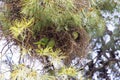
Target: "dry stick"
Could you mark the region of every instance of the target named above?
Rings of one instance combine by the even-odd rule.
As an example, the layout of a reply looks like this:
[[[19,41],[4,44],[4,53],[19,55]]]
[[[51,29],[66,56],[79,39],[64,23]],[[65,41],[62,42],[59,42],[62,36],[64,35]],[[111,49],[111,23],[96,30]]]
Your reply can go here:
[[[2,40],[3,36],[2,32],[1,31],[0,29],[0,40]]]
[[[109,65],[110,62],[113,61],[120,62],[120,60],[118,59],[116,59],[112,58],[114,59],[109,59],[109,60],[104,62],[103,65],[103,67],[95,68],[94,66],[93,68],[90,75],[91,77],[92,73],[93,73],[100,70],[104,67],[108,65]],[[86,66],[91,64],[92,61],[91,61],[84,66],[85,68]],[[109,64],[107,64],[107,63],[108,63]]]
[[[4,49],[9,43],[8,41],[7,43],[2,49],[0,52],[1,53],[2,53]]]
[[[10,68],[9,68],[12,72],[12,66],[13,68],[12,64],[11,59],[10,59],[7,57],[6,57],[8,62],[10,63],[8,64]]]
[[[21,63],[21,59],[22,53],[20,53],[20,56],[18,61],[19,65]]]
[[[1,58],[2,58],[10,48],[8,47],[8,48],[5,52],[4,54],[3,51],[9,44],[11,42],[7,41],[7,43],[2,49],[0,53],[1,53],[0,59]],[[12,45],[11,44],[11,46],[12,46]],[[2,55],[2,53],[3,53],[3,54]]]
[[[6,51],[2,54],[0,58],[2,58],[7,52],[13,45],[14,44],[10,45],[10,47],[8,47]]]
[[[13,57],[13,55],[14,54],[11,48],[10,51]]]
[[[120,69],[120,63],[119,65],[120,61],[117,61],[117,64]]]
[[[1,55],[0,58],[2,61],[2,58],[10,48],[12,45],[9,47],[9,40],[8,42],[3,48],[1,51]],[[2,54],[3,51],[6,46],[8,46],[8,48],[5,52],[5,53]],[[1,65],[0,68],[1,70]]]

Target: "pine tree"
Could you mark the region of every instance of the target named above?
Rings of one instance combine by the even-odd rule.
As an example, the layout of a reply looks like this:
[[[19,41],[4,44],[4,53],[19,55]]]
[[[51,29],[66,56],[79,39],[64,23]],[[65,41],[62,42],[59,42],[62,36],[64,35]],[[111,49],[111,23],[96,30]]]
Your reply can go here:
[[[57,63],[61,65],[62,61],[65,65],[63,66],[59,69],[55,69],[53,70],[51,69],[47,71],[49,74],[45,74],[42,76],[38,76],[41,78],[40,80],[45,80],[46,78],[50,80],[55,80],[59,77],[60,79],[62,75],[66,75],[70,77],[76,78],[76,74],[77,76],[79,70],[75,69],[72,65],[72,68],[70,64],[75,57],[83,58],[87,55],[89,43],[92,38],[100,37],[102,36],[104,31],[105,31],[105,22],[101,14],[100,10],[103,9],[97,2],[98,1],[90,0],[6,0],[5,3],[5,14],[3,11],[0,16],[2,17],[1,21],[2,27],[1,29],[6,39],[10,39],[10,41],[12,41],[18,46],[21,48],[21,52],[25,52],[26,54],[21,53],[22,56],[27,55],[29,55],[40,60],[41,59],[43,59],[43,63],[45,64],[47,68],[52,66],[52,67],[56,68],[55,66],[55,62],[53,61],[57,61]],[[19,64],[21,65],[16,66],[14,70],[11,75],[13,80],[18,79],[23,79],[28,76],[31,76],[26,74],[31,73],[32,77],[32,80],[38,80],[40,79],[36,77],[34,79],[33,76],[37,76],[37,73],[33,71],[34,72],[30,72],[29,68],[28,69],[25,65]],[[23,72],[25,77],[21,77],[23,76],[18,74]],[[28,71],[24,73],[24,69]]]

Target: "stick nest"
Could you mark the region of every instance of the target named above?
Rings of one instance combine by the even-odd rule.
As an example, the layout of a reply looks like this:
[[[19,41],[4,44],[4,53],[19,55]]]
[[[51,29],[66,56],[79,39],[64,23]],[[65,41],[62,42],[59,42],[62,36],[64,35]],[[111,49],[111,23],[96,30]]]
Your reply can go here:
[[[62,30],[58,31],[56,30],[56,26],[54,25],[52,26],[47,26],[43,29],[41,31],[37,32],[34,34],[33,34],[29,31],[26,30],[26,33],[22,33],[26,35],[25,39],[24,40],[24,41],[14,39],[13,37],[12,39],[12,35],[7,35],[10,36],[11,36],[12,40],[18,45],[23,46],[22,42],[23,44],[24,42],[24,47],[27,49],[31,48],[33,50],[37,49],[39,47],[35,44],[34,43],[45,37],[49,38],[50,39],[54,39],[55,43],[55,47],[54,45],[53,50],[60,49],[67,57],[64,61],[66,65],[69,64],[70,64],[71,60],[75,58],[76,57],[84,57],[86,54],[86,50],[89,43],[89,35],[88,37],[86,30],[85,32],[84,28],[75,26],[69,26],[69,29],[67,30]],[[10,11],[8,12],[10,12],[9,17],[10,15],[9,19],[12,21],[14,21],[16,19],[20,19],[22,15],[21,14],[20,12],[21,8],[20,4],[20,0],[13,0],[13,2],[8,2],[8,7]],[[87,3],[83,0],[82,1],[83,1],[85,5],[84,6],[82,5],[80,7],[80,3],[81,5],[82,3],[81,0],[75,0],[75,4],[78,8],[87,7],[88,3]],[[73,34],[71,33],[74,33],[75,31],[78,35],[78,36],[75,40]],[[32,52],[34,51],[32,51],[31,54],[33,54]],[[78,4],[76,3],[79,3],[79,6]],[[36,54],[36,52],[33,53]],[[19,37],[18,39],[20,39]]]

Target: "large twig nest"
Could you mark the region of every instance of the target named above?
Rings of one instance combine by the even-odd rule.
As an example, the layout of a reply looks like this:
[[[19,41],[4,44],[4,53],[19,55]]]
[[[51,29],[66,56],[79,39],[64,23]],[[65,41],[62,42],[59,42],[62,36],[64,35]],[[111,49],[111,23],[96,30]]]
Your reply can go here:
[[[55,50],[59,48],[62,52],[64,52],[67,57],[64,61],[66,65],[70,63],[72,59],[74,59],[76,57],[84,57],[86,55],[86,51],[89,41],[89,35],[88,37],[87,33],[84,28],[80,27],[76,27],[76,26],[69,27],[69,29],[68,30],[64,30],[58,31],[55,29],[58,27],[54,26],[46,26],[44,29],[39,32],[38,31],[35,35],[30,32],[31,31],[27,31],[24,33],[22,33],[26,35],[25,39],[23,41],[19,40],[19,41],[15,39],[13,39],[16,44],[21,46],[23,45],[22,43],[24,42],[24,47],[27,49],[31,48],[31,50],[34,50],[38,48],[36,44],[33,44],[36,42],[45,37],[54,39],[55,41],[55,46],[52,48]],[[10,10],[9,13],[10,11],[9,17],[10,15],[9,19],[12,21],[14,21],[16,19],[20,19],[21,17],[21,12],[20,14],[21,7],[19,1],[21,0],[15,0],[12,2],[10,2],[7,4],[10,9],[8,10]],[[88,7],[88,1],[86,0],[75,0],[75,4],[77,7],[78,8],[84,8]],[[74,33],[75,31],[78,35],[76,39],[74,37],[72,33]]]
[[[55,45],[54,49],[56,49],[60,48],[62,51],[63,52],[64,52],[67,57],[64,61],[65,61],[65,64],[69,64],[71,61],[72,60],[76,58],[74,57],[81,57],[79,58],[85,57],[85,56],[87,52],[85,51],[87,51],[87,47],[89,43],[89,37],[87,33],[83,28],[77,27],[71,27],[70,30],[66,31],[55,31],[57,30],[53,27],[47,27],[45,30],[45,31],[40,32],[38,36],[36,37],[40,38],[44,37],[53,38],[55,41]],[[75,40],[72,34],[73,32],[77,32],[78,34],[77,40],[76,38]]]

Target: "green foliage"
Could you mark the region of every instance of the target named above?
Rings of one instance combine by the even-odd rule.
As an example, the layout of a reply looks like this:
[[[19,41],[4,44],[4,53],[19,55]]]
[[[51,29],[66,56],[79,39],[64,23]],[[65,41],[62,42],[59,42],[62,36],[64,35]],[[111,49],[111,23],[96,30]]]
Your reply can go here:
[[[77,32],[73,32],[72,35],[74,38],[75,39],[77,39],[79,35]]]
[[[86,31],[87,29],[88,34],[89,32],[91,37],[95,37],[103,35],[104,29],[105,31],[105,22],[100,13],[100,11],[93,7],[94,8],[91,7],[87,13],[84,9],[82,12],[85,17],[84,16],[83,22],[83,26],[84,24]]]
[[[41,76],[40,80],[56,80],[55,76],[51,76],[47,74],[45,74]]]
[[[25,14],[27,16],[32,17],[34,16],[36,22],[34,23],[36,23],[34,28],[36,29],[34,30],[38,30],[42,28],[41,27],[51,26],[56,25],[58,30],[59,28],[60,30],[67,26],[68,27],[73,25],[75,26],[79,26],[81,25],[81,21],[80,17],[81,18],[78,12],[76,12],[76,10],[74,9],[76,9],[72,1],[73,0],[45,0],[41,1],[37,0],[22,0],[23,2],[23,7],[21,13]]]
[[[72,67],[61,66],[59,69],[56,69],[55,67],[53,75],[50,71],[49,71],[43,74],[38,74],[36,70],[29,68],[25,65],[24,64],[20,64],[18,65],[13,65],[13,68],[11,74],[11,80],[17,80],[15,79],[20,80],[25,80],[23,79],[28,80],[55,80],[60,77],[65,76],[67,76],[76,77],[78,73],[78,70],[76,68]],[[37,50],[38,53],[42,56],[47,56],[51,58],[52,58],[50,62],[53,64],[52,62],[58,61],[56,62],[59,63],[60,63],[63,58],[64,58],[66,57],[59,54],[60,52],[60,50],[53,51],[51,48],[44,48],[46,49]],[[61,79],[65,79],[64,77]],[[81,77],[82,79],[82,76]]]
[[[84,27],[85,25],[85,28],[90,35],[91,37],[96,36],[100,36],[104,32],[104,28],[105,24],[103,19],[101,17],[99,9],[97,9],[93,6],[87,9],[83,8],[79,10],[74,3],[74,1],[72,0],[21,0],[20,5],[22,5],[20,13],[21,13],[23,17],[22,18],[24,17],[28,19],[28,21],[34,18],[34,22],[33,20],[31,24],[35,24],[33,25],[29,25],[30,29],[33,33],[35,35],[41,31],[42,29],[44,32],[44,28],[47,27],[54,27],[58,30],[56,31],[65,30],[69,30],[71,26],[72,27]],[[18,37],[19,34],[22,34],[23,31],[21,30],[24,30],[24,26],[22,26],[19,32],[17,30],[17,32],[15,31],[19,28],[13,28],[13,26],[17,24],[16,23],[20,22],[20,26],[22,24],[24,24],[24,19],[12,21],[8,20],[4,20],[2,23],[4,27],[4,28],[10,29],[13,35],[15,36],[13,37]],[[97,5],[97,2],[93,0],[91,4],[92,5],[93,3]],[[8,11],[9,13],[7,14],[8,16],[10,12],[8,7]],[[9,24],[11,24],[13,25],[11,26],[11,25]],[[10,28],[12,27],[12,30]],[[1,15],[3,15],[2,13]],[[16,36],[15,34],[16,32]],[[8,27],[5,27],[6,26]]]
[[[66,75],[70,76],[75,77],[78,73],[76,69],[72,67],[67,68],[63,67],[59,72],[59,75]]]
[[[76,69],[71,67],[67,68],[64,67],[59,70],[57,70],[55,71],[55,75],[51,75],[50,73],[38,74],[36,70],[32,69],[31,69],[27,67],[23,64],[18,64],[20,65],[14,65],[13,71],[11,73],[11,80],[17,80],[15,79],[20,80],[55,80],[61,77],[62,80],[67,79],[61,76],[66,76],[64,75],[69,76],[75,77],[76,75],[77,77],[78,71]],[[2,75],[0,75],[0,76],[4,76]],[[82,75],[81,78],[82,80]]]
[[[38,71],[32,69],[32,70],[28,68],[23,64],[22,64],[15,66],[14,64],[14,68],[11,74],[11,80],[17,80],[15,79],[20,80],[55,80],[55,76],[47,75],[49,74],[40,75],[36,72]]]
[[[4,35],[8,35],[9,34],[8,31],[11,25],[11,23],[9,19],[8,21],[8,17],[7,13],[1,12],[0,13],[0,23],[2,26],[2,30],[3,28]]]
[[[17,20],[13,22],[15,23],[10,27],[10,30],[12,34],[15,39],[18,39],[19,34],[22,38],[23,40],[25,35],[23,34],[24,30],[25,32],[27,28],[28,30],[28,27],[32,26],[34,19],[32,18],[29,20],[23,19],[20,21]]]
[[[106,10],[111,12],[112,11],[114,10],[117,4],[115,1],[116,0],[102,0],[104,1],[100,0],[96,0],[96,3],[97,7],[98,7],[102,10]]]
[[[14,68],[11,74],[11,80],[17,80],[15,79],[19,80],[23,80],[25,79],[28,80],[38,80],[37,77],[37,72],[35,71],[30,71],[32,70],[28,68],[23,64],[21,64],[17,66],[14,66]]]
[[[46,46],[48,43],[49,39],[45,37],[45,38],[40,39],[40,41],[33,43],[35,44],[43,46]]]
[[[50,40],[47,45],[47,47],[49,47],[53,48],[55,45],[55,40],[54,39],[50,39]]]
[[[53,48],[55,46],[55,42],[54,39],[49,39],[45,37],[45,38],[40,39],[40,41],[33,43],[44,47],[49,47]]]
[[[50,47],[46,47],[45,49],[41,48],[36,50],[36,52],[42,56],[47,56],[51,58],[52,58],[53,62],[55,60],[59,61],[65,58],[64,54],[59,50],[53,51],[54,50]]]

